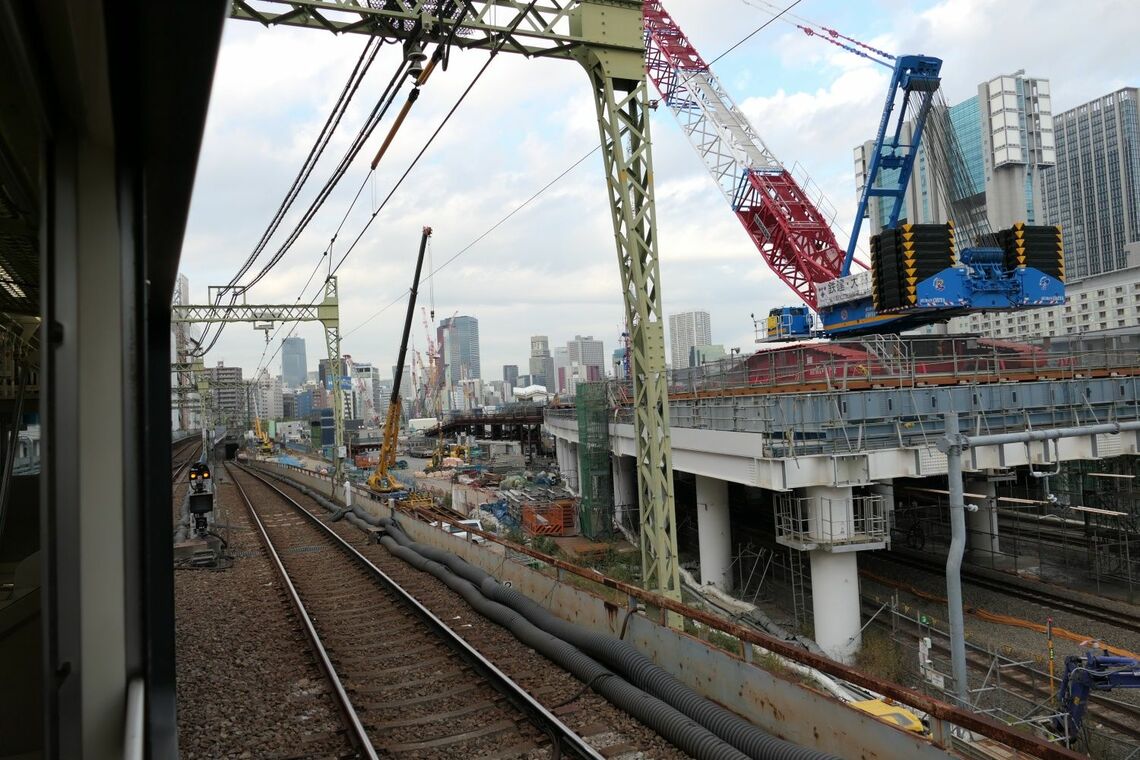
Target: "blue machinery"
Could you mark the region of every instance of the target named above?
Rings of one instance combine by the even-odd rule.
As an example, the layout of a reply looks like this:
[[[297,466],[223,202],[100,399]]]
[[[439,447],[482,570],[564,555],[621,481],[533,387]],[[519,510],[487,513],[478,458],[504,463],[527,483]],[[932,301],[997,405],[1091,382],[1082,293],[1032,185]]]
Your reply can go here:
[[[1005,310],[1059,305],[1064,302],[1064,262],[1060,228],[1019,225],[956,252],[953,224],[941,225],[899,224],[907,188],[940,79],[941,59],[909,54],[894,60],[888,94],[869,161],[853,227],[839,278],[817,284],[820,335],[844,336],[904,330],[973,311]],[[883,232],[873,237],[871,271],[850,272],[862,223],[871,197],[884,198],[890,207]],[[799,313],[800,306],[773,310],[768,321],[768,339],[781,340],[810,337],[813,322]],[[908,137],[903,126],[909,116],[912,126]]]
[[[1065,669],[1058,695],[1061,714],[1055,721],[1054,727],[1057,732],[1072,739],[1079,738],[1091,691],[1110,691],[1116,688],[1140,688],[1140,662],[1130,658],[1092,652],[1087,652],[1083,658],[1079,655],[1066,657]]]

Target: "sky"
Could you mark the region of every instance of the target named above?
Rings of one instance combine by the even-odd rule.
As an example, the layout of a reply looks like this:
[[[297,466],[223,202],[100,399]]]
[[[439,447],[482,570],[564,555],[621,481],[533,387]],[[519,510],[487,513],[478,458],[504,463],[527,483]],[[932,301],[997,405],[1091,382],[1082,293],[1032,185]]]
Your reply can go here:
[[[339,271],[342,351],[389,374],[396,356],[422,226],[432,226],[430,276],[421,286],[418,305],[434,309],[436,321],[456,313],[479,319],[482,378],[501,379],[503,364],[518,364],[526,373],[530,335],[548,335],[553,347],[585,334],[603,340],[608,356],[618,345],[623,319],[620,281],[600,154],[596,152],[476,244],[469,245],[598,145],[592,95],[582,68],[572,61],[527,59],[505,53],[497,56],[428,151],[360,239]],[[206,302],[208,286],[227,283],[255,247],[312,145],[365,43],[364,37],[226,21],[180,267],[190,281],[193,303]],[[943,58],[943,89],[951,104],[975,95],[978,83],[1019,70],[1051,81],[1054,114],[1140,80],[1140,21],[1131,0],[928,0],[802,0],[790,12],[891,53],[922,53]],[[833,226],[841,245],[849,239],[856,204],[851,151],[878,127],[889,70],[803,33],[787,15],[719,59],[712,68],[769,148],[786,166],[803,168],[834,210]],[[794,294],[769,271],[667,108],[659,108],[651,122],[663,313],[703,309],[711,314],[713,342],[751,352],[754,341],[752,315],[797,302]],[[488,53],[455,51],[447,71],[435,71],[377,170],[370,175],[367,166],[392,122],[388,116],[303,235],[272,271],[247,294],[248,303],[290,304],[311,301],[323,275],[301,292],[328,248],[338,260],[483,63]],[[669,0],[666,7],[706,60],[713,60],[771,17],[776,0]],[[343,153],[398,63],[399,45],[385,45],[316,169],[267,251],[277,247]],[[205,361],[281,372],[280,332],[272,344],[248,324],[229,325]],[[298,325],[294,334],[306,339],[310,371],[324,354],[322,330],[315,323]],[[424,351],[427,341],[419,307],[411,330],[414,349]]]

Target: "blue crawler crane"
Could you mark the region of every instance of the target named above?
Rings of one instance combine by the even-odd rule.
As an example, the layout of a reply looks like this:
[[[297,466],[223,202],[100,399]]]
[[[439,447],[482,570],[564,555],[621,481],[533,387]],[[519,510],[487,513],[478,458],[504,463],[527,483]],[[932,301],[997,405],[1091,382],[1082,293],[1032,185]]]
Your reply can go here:
[[[875,332],[895,332],[971,312],[1053,306],[1064,302],[1064,262],[1060,228],[1019,224],[995,234],[975,232],[973,240],[956,240],[955,224],[931,225],[900,223],[907,188],[940,83],[941,59],[909,54],[894,60],[891,83],[873,148],[868,159],[855,221],[839,279],[818,285],[818,310],[823,334],[831,336],[857,335]],[[871,271],[852,274],[851,269],[862,223],[872,197],[882,198],[887,205],[883,230],[871,238]],[[933,138],[940,145],[928,145],[928,154],[939,157],[949,173],[960,171],[956,143],[945,125]]]

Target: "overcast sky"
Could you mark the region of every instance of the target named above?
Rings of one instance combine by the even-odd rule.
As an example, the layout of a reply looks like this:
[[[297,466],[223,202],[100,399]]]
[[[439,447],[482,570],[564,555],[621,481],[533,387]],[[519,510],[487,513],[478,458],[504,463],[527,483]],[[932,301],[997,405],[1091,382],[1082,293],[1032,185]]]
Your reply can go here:
[[[586,77],[578,64],[501,54],[343,265],[340,276],[343,352],[391,371],[406,307],[403,301],[374,316],[409,288],[422,225],[433,226],[432,259],[437,268],[597,145],[597,129]],[[364,44],[364,38],[227,21],[181,263],[195,303],[205,302],[207,285],[227,283],[258,241],[323,124]],[[548,191],[421,286],[419,304],[435,307],[437,320],[457,312],[479,319],[483,379],[501,379],[502,364],[519,364],[525,374],[531,334],[545,334],[557,346],[579,334],[603,339],[608,354],[616,347],[624,314],[600,154],[594,154]],[[942,2],[803,0],[793,12],[893,53],[926,53],[944,58],[943,86],[952,104],[974,95],[979,82],[1020,69],[1051,81],[1055,113],[1140,81],[1140,19],[1131,0],[946,0]],[[877,125],[887,87],[887,70],[777,21],[716,63],[714,69],[766,143],[786,166],[802,165],[832,202],[840,245],[849,238],[855,202],[851,148],[869,138]],[[714,342],[750,351],[754,343],[751,314],[796,301],[793,293],[768,270],[669,112],[661,107],[651,119],[664,311],[709,310]],[[298,243],[248,297],[252,303],[294,303],[342,219],[343,231],[331,250],[337,260],[488,55],[457,51],[447,72],[436,71],[355,208],[348,207],[391,120],[383,124]],[[667,7],[707,61],[713,59],[770,17],[762,0],[670,0]],[[385,46],[285,227],[290,229],[362,123],[397,63],[398,46]],[[231,325],[205,360],[254,369],[276,350],[248,325]],[[306,339],[310,370],[324,352],[320,326],[306,323],[295,332]],[[411,335],[418,351],[426,347],[424,328],[418,312]],[[280,374],[279,352],[269,371]]]

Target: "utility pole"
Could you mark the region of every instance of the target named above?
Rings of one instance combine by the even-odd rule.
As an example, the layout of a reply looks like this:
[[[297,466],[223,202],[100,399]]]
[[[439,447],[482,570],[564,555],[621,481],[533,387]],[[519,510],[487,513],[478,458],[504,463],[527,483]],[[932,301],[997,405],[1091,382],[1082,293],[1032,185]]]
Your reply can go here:
[[[964,488],[962,472],[962,453],[966,445],[964,437],[960,433],[958,412],[950,412],[944,415],[946,437],[937,446],[947,454],[949,504],[952,538],[946,564],[946,575],[952,671],[956,694],[961,707],[969,706],[969,689],[965,653],[964,622],[960,572],[966,543]]]

